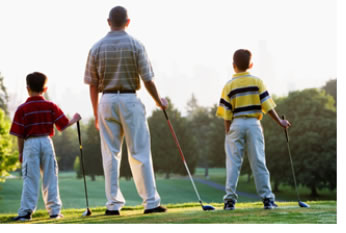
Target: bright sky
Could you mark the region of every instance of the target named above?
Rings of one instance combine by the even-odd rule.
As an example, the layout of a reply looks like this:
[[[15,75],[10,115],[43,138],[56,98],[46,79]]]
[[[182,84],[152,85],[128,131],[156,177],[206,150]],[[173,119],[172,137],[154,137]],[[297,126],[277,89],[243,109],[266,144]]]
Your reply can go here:
[[[48,75],[48,94],[69,116],[78,111],[86,118],[92,116],[88,87],[83,82],[84,69],[88,52],[91,46],[109,32],[106,20],[110,9],[117,4],[127,7],[131,22],[127,31],[143,42],[151,59],[156,76],[155,81],[161,96],[169,96],[177,108],[184,113],[186,109],[186,104],[194,92],[201,106],[211,106],[218,102],[223,86],[232,76],[232,58],[234,51],[240,48],[250,49],[253,53],[254,67],[251,72],[263,79],[270,93],[282,96],[293,90],[323,86],[328,80],[337,77],[337,0],[211,0],[207,1],[197,0],[150,0],[112,1],[61,0],[57,1],[37,0],[0,0],[0,72],[5,78],[5,84],[12,99],[10,105],[12,111],[27,98],[25,79],[26,75],[34,71],[39,71]],[[154,102],[143,87],[139,94],[146,106],[149,116],[155,107]]]

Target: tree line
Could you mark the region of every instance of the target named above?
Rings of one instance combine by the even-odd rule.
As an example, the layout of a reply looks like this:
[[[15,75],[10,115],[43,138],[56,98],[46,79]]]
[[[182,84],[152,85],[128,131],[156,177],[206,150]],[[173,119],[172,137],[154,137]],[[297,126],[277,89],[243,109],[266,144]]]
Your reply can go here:
[[[309,188],[312,195],[318,195],[317,190],[321,188],[328,188],[333,191],[336,187],[336,79],[328,81],[322,88],[308,89],[290,92],[286,97],[273,97],[277,105],[276,109],[280,114],[284,114],[293,125],[289,128],[290,144],[298,183]],[[205,169],[205,176],[208,176],[208,167],[225,167],[224,132],[223,120],[215,117],[217,105],[210,107],[200,106],[197,100],[193,94],[186,107],[187,113],[185,117],[174,105],[173,101],[168,99],[170,107],[166,110],[180,143],[190,170],[193,174],[197,166]],[[177,148],[168,127],[167,123],[161,110],[157,109],[148,118],[148,123],[150,128],[153,163],[155,172],[163,174],[167,179],[173,174],[186,175],[186,171],[182,162]],[[270,117],[265,115],[262,121],[265,139],[267,165],[271,175],[274,191],[278,190],[280,184],[286,184],[293,185],[292,177],[284,132]],[[80,169],[78,136],[75,127],[71,127],[62,132],[57,132],[53,139],[60,171],[68,171],[75,170],[80,178]],[[103,175],[102,159],[99,132],[95,129],[93,118],[86,122],[81,122],[81,127],[84,161],[87,175],[93,178],[99,175]],[[128,161],[128,154],[125,141],[122,148],[123,153],[120,174],[128,180],[132,177]],[[246,174],[251,178],[251,170],[246,157],[244,162],[241,173]],[[9,119],[0,118],[0,126],[5,121],[9,124]],[[4,141],[0,140],[0,149]],[[2,155],[0,150],[0,159]]]

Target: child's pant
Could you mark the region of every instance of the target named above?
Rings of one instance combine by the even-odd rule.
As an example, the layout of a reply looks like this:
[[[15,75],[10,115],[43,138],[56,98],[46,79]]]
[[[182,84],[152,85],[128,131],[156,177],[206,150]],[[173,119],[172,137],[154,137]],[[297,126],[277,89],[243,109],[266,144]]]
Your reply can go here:
[[[42,194],[45,205],[50,215],[56,215],[60,213],[62,204],[60,198],[58,184],[58,168],[53,145],[51,138],[47,136],[48,137],[32,137],[24,141],[23,160],[22,168],[23,182],[23,187],[21,201],[21,206],[18,212],[19,216],[25,215],[28,213],[33,213],[36,209],[39,195],[40,179],[40,175],[41,173],[43,178],[42,183]]]
[[[101,144],[105,182],[105,189],[107,200],[107,210],[120,210],[125,203],[125,200],[120,189],[119,178],[121,158],[121,150],[124,136],[125,136],[128,149],[128,158],[135,185],[138,193],[143,201],[144,208],[149,209],[154,208],[160,205],[160,197],[157,191],[153,168],[151,152],[150,137],[148,125],[146,119],[145,107],[135,94],[104,94],[101,99],[99,106],[99,121]]]
[[[264,139],[262,127],[260,121],[255,118],[235,118],[232,122],[229,133],[226,136],[225,140],[226,162],[226,170],[227,174],[226,181],[226,194],[224,197],[224,201],[231,200],[237,201],[238,197],[236,190],[241,167],[243,161],[244,151],[246,150],[250,164],[254,177],[257,193],[263,199],[268,198],[274,201],[275,197],[271,190],[270,177],[269,172],[266,167],[264,147]]]

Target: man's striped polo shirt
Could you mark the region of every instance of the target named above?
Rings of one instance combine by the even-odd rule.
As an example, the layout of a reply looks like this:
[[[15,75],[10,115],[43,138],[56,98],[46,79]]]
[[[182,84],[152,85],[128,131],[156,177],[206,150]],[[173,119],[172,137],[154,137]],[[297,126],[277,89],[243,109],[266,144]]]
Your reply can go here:
[[[123,90],[130,91],[134,91],[140,89],[140,78],[144,81],[149,81],[153,79],[154,75],[150,60],[147,55],[145,48],[142,43],[128,34],[124,30],[118,31],[111,31],[103,38],[94,45],[89,52],[85,71],[84,82],[87,84],[97,86],[100,92],[105,91]]]
[[[54,129],[53,125],[55,124],[57,129],[61,131],[68,126],[69,120],[58,106],[51,102],[46,100],[41,96],[36,96],[32,97],[29,97],[25,103],[19,106],[15,114],[10,131],[10,134],[20,137],[25,139],[30,137],[49,136],[54,136]]]
[[[230,121],[234,118],[241,117],[251,117],[259,119],[262,119],[262,113],[266,113],[275,108],[276,106],[274,102],[270,96],[266,88],[261,79],[251,75],[249,72],[240,73],[234,74],[232,79],[226,84],[222,92],[222,94],[216,114],[219,117]]]

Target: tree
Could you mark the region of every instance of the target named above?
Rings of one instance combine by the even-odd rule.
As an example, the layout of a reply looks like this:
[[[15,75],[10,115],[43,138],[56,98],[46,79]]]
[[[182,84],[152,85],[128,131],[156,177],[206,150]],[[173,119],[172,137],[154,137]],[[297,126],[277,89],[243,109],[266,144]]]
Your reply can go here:
[[[82,129],[83,135],[87,136],[83,138],[82,138],[84,162],[85,173],[91,177],[93,181],[95,180],[95,176],[100,175],[104,175],[102,159],[101,148],[101,143],[100,138],[99,131],[95,128],[94,119],[90,119],[88,123],[84,132]]]
[[[8,110],[7,106],[8,100],[9,99],[7,91],[3,81],[4,79],[4,78],[1,74],[0,72],[0,109],[2,109],[4,111],[5,115],[8,115]]]
[[[337,103],[337,79],[332,79],[328,81],[327,81],[325,85],[321,88],[326,91],[326,93],[330,95],[334,98],[335,102],[335,106]]]
[[[193,94],[191,100],[187,104],[187,109],[188,117],[187,115],[188,124],[191,129],[192,133],[192,138],[193,136],[196,146],[196,152],[198,156],[198,161],[199,161],[198,165],[205,168],[205,177],[208,177],[208,170],[209,166],[212,162],[211,161],[213,158],[211,153],[210,142],[213,141],[210,136],[211,130],[211,120],[213,116],[209,109],[205,107],[199,106],[197,100]],[[222,134],[223,131],[219,132]]]
[[[302,91],[297,91],[289,93],[288,97],[278,101],[277,111],[282,114],[285,113],[287,118],[292,124],[289,130],[290,144],[298,184],[304,185],[310,188],[312,196],[318,196],[317,189],[327,187],[332,190],[336,188],[336,111],[333,98],[322,91],[318,89],[306,89]],[[276,182],[284,182],[293,185],[292,175],[290,171],[290,163],[288,158],[285,137],[282,129],[276,125],[274,129],[268,124],[263,122],[266,139],[267,154],[268,158],[267,163],[272,176]]]
[[[186,171],[181,158],[177,147],[168,127],[167,123],[161,110],[154,110],[152,116],[148,119],[151,135],[151,144],[154,170],[166,174],[166,178],[169,178],[171,173],[186,175]],[[167,98],[169,105],[168,109],[166,111],[173,126],[179,141],[191,173],[194,173],[197,161],[197,157],[195,143],[191,130],[191,126],[189,126],[187,120],[181,116],[181,113],[176,109],[174,107],[170,100]]]
[[[53,138],[54,145],[57,159],[59,168],[59,170],[64,171],[72,171],[74,166],[74,162],[76,157],[79,153],[79,149],[78,138],[76,130],[74,127],[67,127],[63,132],[55,131],[56,134]]]
[[[16,170],[20,165],[18,159],[18,152],[13,152],[12,149],[12,141],[9,134],[10,126],[10,122],[6,117],[4,112],[1,108],[0,111],[0,182],[4,182],[6,178],[9,174],[9,172]]]

